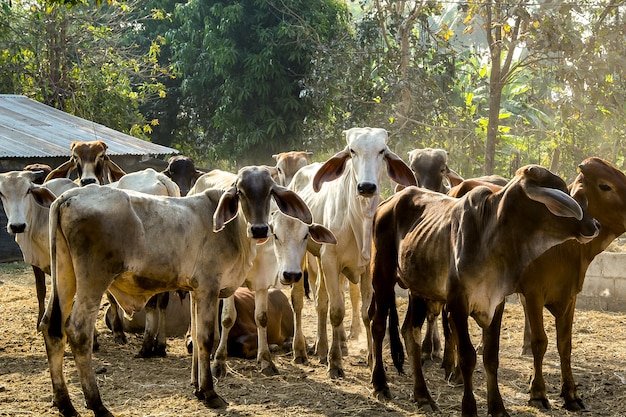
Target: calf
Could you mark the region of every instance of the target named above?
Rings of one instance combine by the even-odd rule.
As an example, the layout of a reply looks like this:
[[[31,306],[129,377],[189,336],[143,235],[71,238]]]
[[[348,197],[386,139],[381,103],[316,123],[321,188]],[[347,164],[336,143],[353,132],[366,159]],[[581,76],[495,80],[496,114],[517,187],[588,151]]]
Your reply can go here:
[[[46,181],[57,178],[69,177],[73,171],[77,171],[78,178],[76,180],[78,184],[82,186],[90,184],[103,184],[118,181],[125,173],[118,165],[114,163],[106,153],[108,148],[105,142],[98,140],[97,141],[85,142],[73,141],[70,146],[71,155],[69,160],[58,167],[48,174]]]
[[[47,204],[65,191],[79,186],[68,179],[62,178],[49,181],[42,186],[35,183],[41,176],[41,171],[13,171],[0,174],[0,196],[7,218],[7,232],[13,235],[22,252],[24,262],[32,266],[35,277],[36,290],[39,309],[37,320],[38,324],[44,312],[46,292],[45,275],[50,273],[49,237],[48,225],[49,217],[49,209],[41,205]]]
[[[246,167],[239,171],[236,182],[225,192],[213,188],[192,196],[177,198],[156,196],[104,187],[87,186],[69,191],[52,204],[50,216],[51,234],[52,294],[40,326],[45,341],[53,388],[54,403],[65,416],[76,415],[63,375],[63,355],[66,336],[72,349],[87,405],[98,416],[112,415],[102,402],[91,363],[91,343],[94,326],[102,295],[108,289],[127,314],[141,310],[150,297],[161,292],[176,290],[191,291],[192,333],[194,345],[191,378],[196,396],[212,408],[225,406],[226,402],[215,392],[209,358],[215,335],[218,298],[231,296],[242,283],[255,257],[257,241],[268,239],[270,231],[268,223],[270,202],[273,198],[280,210],[309,224],[313,221],[306,204],[294,193],[274,183],[268,170],[257,167]]]
[[[374,364],[372,382],[376,397],[390,397],[382,360],[382,343],[385,333],[387,315],[395,300],[393,290],[396,280],[409,289],[409,304],[403,333],[412,364],[414,379],[413,399],[423,408],[437,410],[436,406],[427,389],[421,366],[420,329],[426,314],[424,299],[446,303],[452,326],[452,339],[458,345],[464,388],[462,416],[476,416],[477,410],[473,390],[472,376],[476,361],[476,353],[469,337],[467,318],[471,315],[483,329],[484,359],[487,381],[489,415],[507,416],[497,383],[499,333],[505,295],[513,293],[526,266],[548,248],[572,238],[586,243],[598,234],[598,223],[584,214],[578,203],[568,195],[564,181],[540,166],[532,165],[519,169],[514,179],[496,194],[487,187],[479,187],[458,199],[415,187],[409,187],[389,198],[379,206],[375,215],[371,265],[374,294],[370,309],[374,342]]]
[[[255,304],[255,319],[258,337],[257,360],[264,375],[276,375],[278,371],[271,357],[268,341],[268,290],[272,287],[293,285],[292,298],[296,327],[294,339],[294,360],[301,363],[306,361],[306,349],[301,320],[304,288],[301,280],[303,273],[301,268],[304,255],[310,245],[324,243],[335,244],[336,240],[329,230],[319,224],[305,224],[298,220],[284,215],[273,206],[270,219],[271,237],[269,241],[258,247],[253,263],[244,280],[246,286],[254,292]],[[222,310],[222,336],[215,355],[214,374],[221,378],[226,372],[226,359],[228,355],[227,343],[231,329],[237,320],[237,310],[234,304],[234,297],[229,297],[224,302]],[[209,188],[226,188],[236,179],[236,175],[220,170],[213,170],[199,178],[190,192],[190,196]]]
[[[255,319],[255,293],[243,287],[236,290],[233,296],[237,319],[228,333],[227,344],[228,355],[248,359],[256,358],[258,351],[258,338],[257,325]],[[270,289],[268,293],[267,314],[267,344],[276,345],[284,350],[291,350],[294,331],[294,321],[292,309],[288,299],[280,289]]]
[[[530,385],[530,405],[546,409],[550,407],[547,397],[545,383],[542,373],[542,365],[547,346],[547,339],[543,323],[543,306],[547,308],[556,319],[556,329],[557,345],[561,366],[561,394],[565,408],[571,411],[584,411],[585,406],[577,391],[571,368],[572,330],[577,295],[582,289],[587,268],[597,254],[601,252],[617,237],[626,232],[626,176],[608,162],[599,158],[587,158],[579,166],[580,173],[570,187],[570,194],[583,205],[587,205],[586,212],[600,221],[601,227],[599,235],[590,242],[582,243],[572,240],[563,243],[550,249],[532,262],[522,276],[515,291],[521,295],[526,315],[526,323],[524,337],[524,353],[532,352],[534,359],[534,369]]]

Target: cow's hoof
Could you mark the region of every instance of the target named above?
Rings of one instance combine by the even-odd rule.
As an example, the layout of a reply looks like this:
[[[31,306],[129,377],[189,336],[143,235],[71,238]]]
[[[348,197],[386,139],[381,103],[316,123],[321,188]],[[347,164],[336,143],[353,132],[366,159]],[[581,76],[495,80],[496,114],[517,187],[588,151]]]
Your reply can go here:
[[[562,407],[569,411],[580,412],[589,412],[581,399],[578,398],[570,401],[566,401]]]
[[[193,342],[190,338],[186,343],[186,346],[188,354],[193,354]]]
[[[62,407],[58,407],[60,413],[65,417],[73,417],[80,416],[80,415],[76,410],[71,403]]]
[[[385,388],[374,390],[373,395],[377,400],[382,401],[388,400],[392,399],[391,393],[389,388],[387,387],[383,387]]]
[[[419,410],[425,412],[423,413],[439,412],[439,410],[437,406],[434,402],[430,401],[428,401],[417,405],[419,409]]]
[[[303,365],[308,364],[308,357],[306,356],[296,356],[294,359],[294,363]]]
[[[528,405],[532,407],[536,408],[540,410],[550,410],[551,408],[549,401],[545,398],[534,398],[536,399],[531,399],[528,401]]]
[[[227,406],[228,404],[225,400],[215,393],[211,398],[208,398],[202,401],[207,405],[207,406],[213,409],[223,408]]]
[[[127,344],[128,342],[126,335],[122,333],[123,334],[115,334],[114,337],[114,341],[118,344]]]
[[[279,372],[277,368],[274,364],[272,364],[261,370],[261,372],[262,374],[269,377],[270,376],[274,376],[279,374]]]
[[[212,371],[212,376],[218,379],[225,377],[227,373],[225,364],[217,364],[212,367],[211,373]]]
[[[331,368],[329,371],[330,378],[333,379],[337,379],[344,378],[345,374],[343,369],[341,368]]]
[[[166,351],[166,345],[164,344],[160,344],[156,346],[153,353],[154,355],[154,357],[165,357],[167,356]]]

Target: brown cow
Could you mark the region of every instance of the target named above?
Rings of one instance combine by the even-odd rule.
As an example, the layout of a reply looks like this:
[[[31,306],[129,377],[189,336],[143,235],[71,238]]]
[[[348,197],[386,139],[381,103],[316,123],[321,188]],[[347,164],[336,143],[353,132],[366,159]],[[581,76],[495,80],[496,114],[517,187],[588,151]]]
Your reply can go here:
[[[486,187],[478,187],[459,199],[411,186],[381,203],[375,215],[371,265],[374,294],[370,307],[375,362],[372,374],[372,383],[376,397],[391,397],[382,360],[382,343],[385,335],[387,314],[395,301],[393,290],[397,280],[409,289],[409,307],[403,328],[403,334],[412,365],[414,378],[413,397],[420,407],[436,410],[436,405],[427,388],[421,366],[420,330],[426,315],[424,299],[445,302],[451,319],[452,335],[458,346],[464,385],[462,416],[477,416],[472,379],[477,356],[468,333],[468,316],[472,316],[483,329],[484,361],[487,379],[489,415],[507,416],[497,383],[499,332],[505,296],[512,293],[525,267],[548,248],[572,238],[587,242],[598,234],[598,223],[584,214],[578,203],[568,195],[564,181],[543,167],[531,165],[518,170],[514,179],[496,194]]]
[[[313,154],[312,152],[302,151],[292,151],[288,152],[284,152],[272,155],[272,156],[276,161],[276,167],[278,175],[277,183],[283,186],[287,187],[290,183],[293,177],[298,170],[310,163],[310,159]]]
[[[534,357],[534,370],[530,385],[530,405],[547,410],[550,406],[547,398],[545,383],[542,373],[542,364],[547,345],[547,339],[543,323],[543,306],[547,308],[556,319],[557,346],[561,364],[561,395],[566,409],[573,411],[585,410],[585,406],[577,392],[571,368],[572,326],[577,295],[582,289],[587,268],[596,255],[603,251],[614,239],[626,231],[626,176],[608,162],[598,158],[587,158],[579,165],[580,173],[570,187],[570,194],[579,201],[587,201],[587,212],[601,223],[600,234],[590,242],[583,244],[571,240],[550,249],[530,264],[519,281],[516,291],[523,295],[525,311],[527,320],[524,341],[524,352],[528,354],[531,350]]]
[[[234,296],[234,302],[237,313],[237,318],[228,335],[227,348],[229,356],[252,359],[257,357],[258,345],[257,325],[255,321],[255,293],[244,287],[236,289]],[[280,289],[268,289],[267,316],[267,344],[276,345],[281,349],[286,351],[291,350],[294,331],[294,321],[292,308],[288,299]]]
[[[104,184],[118,181],[125,173],[118,165],[114,163],[106,153],[107,147],[106,143],[100,140],[87,142],[73,141],[70,146],[71,152],[70,159],[49,173],[45,181],[55,178],[69,177],[72,172],[76,169],[78,177],[76,181],[82,186],[90,184]]]

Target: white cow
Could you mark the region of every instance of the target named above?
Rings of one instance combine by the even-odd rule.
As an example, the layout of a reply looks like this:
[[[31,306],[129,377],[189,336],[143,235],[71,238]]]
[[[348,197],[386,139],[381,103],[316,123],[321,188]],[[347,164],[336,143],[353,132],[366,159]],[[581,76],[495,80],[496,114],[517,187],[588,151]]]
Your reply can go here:
[[[292,302],[294,309],[295,332],[293,346],[294,361],[302,363],[307,361],[305,338],[302,330],[301,313],[303,307],[302,262],[307,249],[307,244],[310,240],[319,244],[325,243],[336,244],[334,236],[327,228],[317,224],[306,224],[299,220],[282,214],[273,203],[270,219],[271,238],[258,247],[252,266],[245,278],[245,286],[255,293],[255,321],[257,326],[258,342],[257,360],[264,375],[274,375],[279,372],[272,360],[267,337],[268,303],[268,292],[269,288],[293,285]],[[219,345],[215,354],[213,372],[214,376],[221,377],[226,374],[227,343],[229,332],[236,320],[237,314],[234,302],[234,295],[224,300],[222,311],[222,332]],[[235,174],[219,170],[213,170],[199,178],[193,188],[189,191],[189,195],[199,193],[209,188],[223,189],[229,187],[237,178]]]
[[[38,303],[39,307],[38,323],[42,316],[45,306],[46,287],[45,282],[45,274],[50,274],[49,235],[48,229],[49,209],[41,206],[41,202],[52,199],[69,189],[79,187],[75,182],[65,178],[60,178],[49,181],[43,185],[38,185],[33,182],[39,174],[38,172],[24,171],[13,171],[0,174],[0,196],[7,218],[7,233],[14,235],[23,255],[24,262],[32,266],[35,274]]]
[[[309,206],[315,221],[329,228],[337,238],[337,245],[327,245],[320,248],[320,268],[317,287],[318,330],[316,348],[322,362],[326,360],[327,350],[330,357],[328,364],[331,378],[343,377],[341,344],[345,336],[343,325],[345,306],[342,291],[344,274],[352,283],[360,283],[362,303],[361,315],[367,334],[369,354],[371,360],[371,333],[367,311],[372,294],[371,280],[368,269],[370,258],[373,218],[380,199],[380,185],[385,164],[389,176],[393,181],[407,186],[416,184],[415,178],[409,167],[387,147],[388,132],[382,128],[351,128],[345,131],[347,147],[323,164],[312,164],[299,170],[294,177],[289,188],[297,192]],[[330,302],[330,320],[333,327],[332,343],[329,351],[326,333],[326,301]]]
[[[191,196],[177,198],[157,196],[91,185],[66,192],[52,204],[50,213],[52,294],[40,325],[45,341],[52,382],[54,403],[64,415],[76,415],[63,375],[64,344],[67,337],[71,346],[87,406],[98,416],[111,416],[102,401],[91,362],[91,343],[94,326],[103,293],[108,289],[126,313],[131,314],[142,309],[151,296],[165,291],[188,290],[192,295],[192,334],[194,345],[191,378],[197,397],[213,409],[227,404],[215,391],[210,366],[210,353],[213,345],[219,297],[228,297],[242,284],[256,253],[257,241],[269,238],[270,201],[273,197],[281,211],[288,215],[297,217],[309,225],[312,221],[311,214],[305,203],[294,193],[275,184],[268,170],[257,167],[246,167],[239,171],[235,184],[226,191],[213,189]]]

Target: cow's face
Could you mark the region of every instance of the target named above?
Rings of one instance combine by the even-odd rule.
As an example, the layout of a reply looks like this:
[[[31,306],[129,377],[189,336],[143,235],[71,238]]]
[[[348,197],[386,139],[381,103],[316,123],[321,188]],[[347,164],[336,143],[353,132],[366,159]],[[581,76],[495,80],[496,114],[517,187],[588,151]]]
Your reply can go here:
[[[585,159],[579,166],[580,173],[570,187],[570,193],[579,203],[583,198],[586,202],[589,215],[597,219],[601,225],[617,235],[626,231],[626,175],[606,161],[596,157]]]
[[[347,139],[349,156],[353,166],[353,173],[357,186],[357,191],[360,196],[367,197],[372,197],[377,196],[380,190],[380,181],[383,170],[383,162],[389,150],[386,143],[388,135],[386,130],[377,128],[372,129],[366,128],[353,128],[344,132]]]
[[[170,158],[168,162],[168,167],[162,172],[174,181],[178,186],[180,190],[181,196],[187,195],[190,189],[196,181],[203,173],[203,172],[197,170],[194,163],[193,159],[183,156],[178,155]]]
[[[107,145],[101,141],[94,141],[92,142],[72,142],[71,149],[72,153],[71,160],[77,171],[81,186],[92,184],[98,184],[102,185],[104,182],[104,170],[105,166]]]
[[[270,221],[270,225],[273,236],[273,241],[274,251],[279,268],[278,273],[278,277],[283,285],[290,285],[299,281],[302,277],[302,261],[306,251],[309,234],[309,226],[299,220],[286,216],[279,212],[273,212]]]
[[[277,184],[288,187],[296,172],[301,168],[309,164],[312,152],[296,151],[291,151],[289,152],[285,152],[273,155],[273,157],[276,161],[276,168],[278,177]]]
[[[35,184],[33,180],[37,178],[38,172],[22,171],[14,171],[0,174],[0,196],[7,218],[7,233],[12,234],[23,233],[29,231],[35,215],[34,212],[36,204],[47,206],[54,200],[55,196],[48,190]]]
[[[440,192],[444,190],[443,185],[444,179],[450,172],[447,163],[447,151],[440,149],[424,148],[426,149],[416,149],[409,152],[409,164],[415,175],[419,186],[433,191]]]

